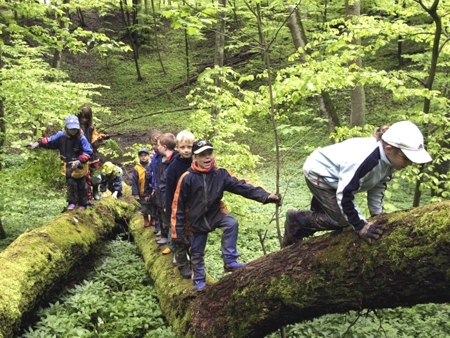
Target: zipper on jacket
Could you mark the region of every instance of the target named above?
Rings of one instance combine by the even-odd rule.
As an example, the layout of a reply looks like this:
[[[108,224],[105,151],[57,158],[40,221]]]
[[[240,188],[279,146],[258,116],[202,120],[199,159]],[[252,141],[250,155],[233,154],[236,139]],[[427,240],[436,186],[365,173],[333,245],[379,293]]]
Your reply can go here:
[[[206,178],[206,174],[202,174],[204,183],[204,194],[203,199],[205,208],[204,212],[205,211],[203,218],[204,218],[205,225],[208,229],[212,231],[212,229],[205,216],[207,211],[206,207],[207,205],[207,191],[208,191],[207,187]]]

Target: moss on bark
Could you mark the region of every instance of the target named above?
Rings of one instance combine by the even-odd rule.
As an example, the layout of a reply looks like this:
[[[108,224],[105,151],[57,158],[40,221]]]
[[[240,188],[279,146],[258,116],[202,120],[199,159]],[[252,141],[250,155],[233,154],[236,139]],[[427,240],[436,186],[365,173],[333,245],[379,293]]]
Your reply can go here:
[[[23,314],[31,310],[42,295],[70,271],[75,263],[87,255],[91,247],[101,240],[114,228],[116,220],[131,218],[136,206],[125,201],[118,201],[111,198],[104,198],[93,207],[83,211],[75,210],[67,212],[41,227],[20,235],[13,243],[0,253],[0,336],[11,337],[19,330]]]

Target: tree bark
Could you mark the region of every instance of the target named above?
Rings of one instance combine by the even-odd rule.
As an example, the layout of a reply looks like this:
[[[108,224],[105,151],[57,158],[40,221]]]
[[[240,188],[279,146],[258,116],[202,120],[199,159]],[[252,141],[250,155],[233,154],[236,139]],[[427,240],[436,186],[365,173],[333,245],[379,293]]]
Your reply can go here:
[[[146,267],[154,281],[163,312],[175,332],[181,337],[263,337],[284,325],[296,323],[331,313],[343,313],[352,310],[387,308],[432,302],[441,303],[450,301],[449,271],[450,261],[450,201],[398,212],[379,217],[380,221],[386,222],[386,228],[382,238],[369,245],[358,238],[353,230],[349,229],[312,238],[262,257],[215,283],[209,277],[207,292],[199,294],[192,291],[191,281],[182,279],[177,270],[171,263],[171,258],[161,254],[154,242],[152,232],[142,226],[142,221],[137,218],[131,225],[132,233],[146,260]]]
[[[62,278],[66,275],[75,264],[87,255],[92,247],[113,230],[116,221],[121,222],[132,217],[135,209],[133,204],[109,198],[105,198],[98,202],[95,207],[85,211],[76,211],[66,212],[52,221],[43,226],[25,233],[20,236],[4,250],[0,254],[0,337],[8,338],[15,336],[19,329],[22,317],[25,313],[33,309],[38,300]],[[127,201],[132,202],[132,197],[128,196]]]

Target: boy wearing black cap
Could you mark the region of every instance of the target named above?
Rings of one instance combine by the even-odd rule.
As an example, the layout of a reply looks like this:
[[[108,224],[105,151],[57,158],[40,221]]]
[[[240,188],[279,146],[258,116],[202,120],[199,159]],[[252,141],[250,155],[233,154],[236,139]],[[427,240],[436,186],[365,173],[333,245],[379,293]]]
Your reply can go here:
[[[148,200],[148,196],[146,194],[147,190],[145,189],[146,177],[146,169],[149,164],[149,158],[150,154],[147,148],[142,148],[138,150],[139,162],[135,166],[132,171],[132,194],[135,199],[140,202],[141,206],[141,213],[144,219],[144,227],[149,227],[150,225],[149,214],[150,216],[150,204]]]
[[[226,169],[215,166],[215,159],[213,155],[213,145],[205,140],[197,140],[193,146],[193,161],[191,167],[180,178],[173,198],[171,222],[173,242],[190,243],[192,275],[195,291],[205,291],[205,271],[204,254],[208,233],[218,228],[223,231],[221,245],[225,271],[233,271],[246,265],[243,263],[237,263],[239,255],[236,246],[238,234],[238,223],[236,219],[228,214],[221,201],[225,190],[229,192],[263,203],[281,203],[281,196],[277,194],[272,194],[261,188],[253,185],[237,178]]]

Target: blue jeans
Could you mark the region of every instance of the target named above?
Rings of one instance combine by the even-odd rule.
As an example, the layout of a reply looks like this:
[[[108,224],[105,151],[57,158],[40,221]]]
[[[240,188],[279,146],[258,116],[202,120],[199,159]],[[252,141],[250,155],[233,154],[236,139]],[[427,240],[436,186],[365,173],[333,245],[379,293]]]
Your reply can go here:
[[[238,235],[238,223],[236,219],[229,215],[226,214],[218,226],[223,232],[222,236],[221,245],[222,257],[225,265],[236,261],[239,256],[239,254],[236,247]],[[204,254],[207,241],[208,233],[197,233],[189,238],[191,246],[191,265],[193,273],[193,281],[205,280],[206,275],[205,271]]]

